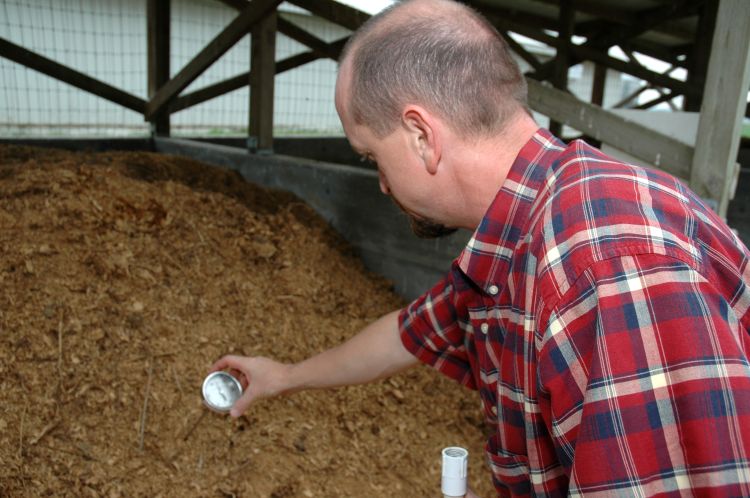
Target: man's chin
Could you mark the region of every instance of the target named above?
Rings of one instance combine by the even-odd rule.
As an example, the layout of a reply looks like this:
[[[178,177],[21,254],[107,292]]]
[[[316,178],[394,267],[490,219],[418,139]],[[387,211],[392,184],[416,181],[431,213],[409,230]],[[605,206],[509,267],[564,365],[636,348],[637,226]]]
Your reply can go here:
[[[391,196],[392,202],[407,215],[410,221],[410,225],[413,232],[417,237],[425,239],[431,239],[443,237],[451,234],[457,231],[457,228],[451,228],[430,219],[419,217],[413,214],[393,196]]]

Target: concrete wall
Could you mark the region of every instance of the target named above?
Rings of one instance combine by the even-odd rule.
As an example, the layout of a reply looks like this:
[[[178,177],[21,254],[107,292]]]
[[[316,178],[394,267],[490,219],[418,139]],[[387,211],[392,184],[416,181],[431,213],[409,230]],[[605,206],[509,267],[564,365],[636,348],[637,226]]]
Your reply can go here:
[[[428,289],[445,274],[468,240],[470,233],[462,231],[444,239],[422,240],[412,234],[406,217],[388,198],[380,192],[376,172],[368,169],[277,155],[261,156],[249,154],[243,150],[222,145],[199,143],[187,140],[155,138],[155,147],[158,152],[182,155],[211,164],[227,167],[238,171],[249,181],[269,187],[291,191],[305,201],[319,213],[347,240],[354,246],[367,267],[391,280],[397,292],[407,298],[414,298]]]
[[[273,151],[278,154],[310,159],[327,162],[374,168],[369,162],[362,161],[360,156],[352,149],[345,137],[276,137],[273,143]],[[241,148],[247,148],[247,139],[239,137],[202,137],[193,139],[202,142]]]

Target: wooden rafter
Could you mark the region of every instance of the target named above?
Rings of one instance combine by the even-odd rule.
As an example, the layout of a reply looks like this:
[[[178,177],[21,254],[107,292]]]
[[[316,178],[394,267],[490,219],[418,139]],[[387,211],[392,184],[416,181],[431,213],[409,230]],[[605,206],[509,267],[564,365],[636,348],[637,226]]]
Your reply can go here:
[[[670,77],[648,69],[642,66],[615,58],[608,55],[606,50],[593,48],[583,45],[570,45],[571,55],[578,60],[589,60],[617,71],[635,76],[657,86],[668,88],[680,94],[697,95],[703,90],[699,87]],[[558,39],[541,31],[500,18],[493,15],[490,20],[502,29],[512,31],[554,47],[559,43]],[[526,75],[533,78],[537,71]],[[542,64],[545,68],[549,67],[550,62]]]
[[[532,54],[528,51],[510,35],[507,30],[501,33],[513,52],[515,53],[527,62],[533,69],[537,69],[541,66],[541,62]]]
[[[661,91],[659,97],[643,103],[636,106],[632,109],[645,110],[651,108],[661,103],[666,102],[671,104],[671,101],[679,95],[671,91],[667,92]],[[674,110],[677,110],[673,104],[669,106]]]
[[[176,75],[160,88],[146,106],[145,119],[150,119],[160,111],[168,106],[169,102],[173,99],[185,88],[249,32],[253,25],[259,21],[275,8],[282,0],[253,0],[231,23],[210,42]]]
[[[632,12],[619,8],[616,6],[590,0],[576,0],[575,5],[576,10],[586,14],[592,15],[598,18],[625,25],[635,23],[635,17]],[[538,0],[544,3],[557,6],[559,4],[558,0]]]
[[[650,87],[659,93],[660,97],[651,102],[647,103],[648,107],[637,106],[638,109],[645,109],[663,102],[667,102],[672,111],[677,111],[677,106],[671,101],[680,94],[672,90],[666,90],[652,84],[649,84]],[[624,51],[630,62],[639,66],[645,67],[639,60],[635,54],[635,53],[628,51]],[[659,74],[670,75],[675,68],[672,66]]]
[[[146,102],[140,98],[80,72],[58,63],[41,55],[26,49],[0,37],[0,56],[1,56],[63,82],[139,113],[143,113],[146,107]]]
[[[667,47],[643,40],[633,40],[623,41],[617,45],[622,49],[640,53],[660,60],[678,67],[686,67],[686,61],[679,56],[684,55],[685,50],[678,46],[677,48],[671,47]]]
[[[319,53],[322,57],[326,57],[334,59],[338,58],[340,50],[332,50],[332,46],[292,22],[285,19],[280,16],[277,19],[277,31]],[[240,10],[247,6],[247,0],[219,0],[223,3],[238,10]]]
[[[639,23],[625,26],[603,21],[599,34],[592,37],[584,43],[577,46],[576,56],[570,58],[569,63],[573,65],[586,58],[580,56],[588,49],[594,49],[593,53],[602,53],[618,43],[634,38],[668,20],[693,14],[701,3],[696,0],[681,0],[657,7],[638,12]],[[554,60],[544,64],[542,68],[529,76],[535,79],[544,80],[550,78],[554,73],[555,68]]]

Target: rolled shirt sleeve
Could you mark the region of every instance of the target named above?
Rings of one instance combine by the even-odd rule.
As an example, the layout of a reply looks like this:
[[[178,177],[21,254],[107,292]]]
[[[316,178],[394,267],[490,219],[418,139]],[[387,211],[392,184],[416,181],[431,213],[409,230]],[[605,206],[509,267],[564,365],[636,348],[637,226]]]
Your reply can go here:
[[[475,360],[470,358],[473,347],[471,339],[466,332],[469,327],[459,318],[462,314],[460,300],[455,290],[455,267],[448,275],[427,292],[402,310],[399,316],[399,324],[402,343],[420,361],[433,367],[443,374],[472,389],[478,389],[472,371],[472,364]]]

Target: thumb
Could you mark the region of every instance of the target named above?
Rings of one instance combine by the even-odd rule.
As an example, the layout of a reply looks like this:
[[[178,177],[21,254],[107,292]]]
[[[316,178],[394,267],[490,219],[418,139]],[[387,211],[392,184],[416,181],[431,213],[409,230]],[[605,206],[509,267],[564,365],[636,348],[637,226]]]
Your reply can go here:
[[[235,402],[230,411],[230,416],[234,418],[238,418],[247,410],[254,400],[255,400],[256,396],[250,385],[248,387],[240,398]]]

